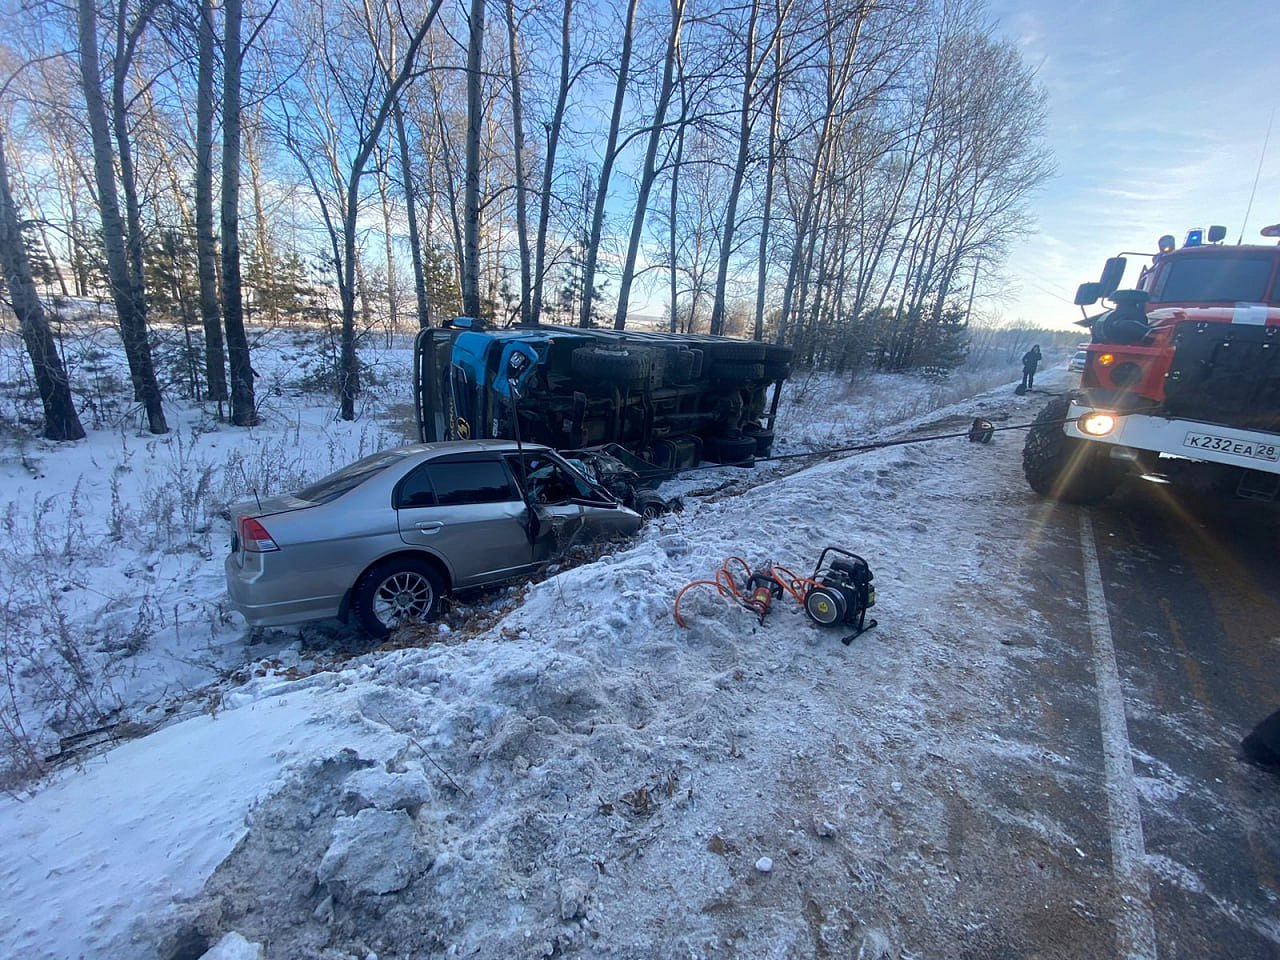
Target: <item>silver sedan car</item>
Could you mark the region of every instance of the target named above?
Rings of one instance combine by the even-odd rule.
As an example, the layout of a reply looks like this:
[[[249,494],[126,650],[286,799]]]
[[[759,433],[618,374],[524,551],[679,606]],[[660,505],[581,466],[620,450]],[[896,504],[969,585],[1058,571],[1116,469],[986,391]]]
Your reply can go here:
[[[631,535],[640,528],[642,518],[547,447],[501,440],[473,440],[410,445],[373,454],[297,492],[233,507],[232,551],[225,561],[227,591],[232,604],[252,626],[273,626],[327,618],[354,619],[370,634],[381,639],[402,623],[432,619],[450,591],[497,582],[533,572],[579,540]]]

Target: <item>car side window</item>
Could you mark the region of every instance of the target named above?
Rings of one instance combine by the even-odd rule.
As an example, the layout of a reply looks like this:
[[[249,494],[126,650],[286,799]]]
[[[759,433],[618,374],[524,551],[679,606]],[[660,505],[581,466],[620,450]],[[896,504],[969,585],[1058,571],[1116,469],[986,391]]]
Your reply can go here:
[[[435,506],[437,501],[428,471],[428,465],[421,465],[402,480],[396,488],[394,499],[396,509],[417,508]]]
[[[426,469],[438,505],[444,506],[466,504],[518,501],[520,497],[504,464],[497,460],[475,461],[432,462],[427,464]]]

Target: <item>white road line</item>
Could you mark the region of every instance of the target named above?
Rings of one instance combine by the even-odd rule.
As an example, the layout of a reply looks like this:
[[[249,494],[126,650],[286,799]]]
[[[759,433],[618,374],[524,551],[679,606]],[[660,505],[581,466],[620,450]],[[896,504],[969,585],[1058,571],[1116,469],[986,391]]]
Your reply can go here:
[[[1113,870],[1121,896],[1121,908],[1117,923],[1117,943],[1119,955],[1130,960],[1157,960],[1157,947],[1145,861],[1145,850],[1138,794],[1134,778],[1124,702],[1091,520],[1087,510],[1080,510],[1080,534],[1087,605],[1101,729]]]

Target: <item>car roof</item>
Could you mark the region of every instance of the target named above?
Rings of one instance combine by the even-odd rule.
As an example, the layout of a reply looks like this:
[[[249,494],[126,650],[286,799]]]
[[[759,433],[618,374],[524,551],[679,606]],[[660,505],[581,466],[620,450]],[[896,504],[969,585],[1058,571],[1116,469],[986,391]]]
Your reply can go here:
[[[545,445],[506,439],[475,439],[469,440],[437,441],[411,444],[389,450],[384,452],[402,452],[407,455],[431,454],[486,453],[529,452],[546,452],[551,449]]]

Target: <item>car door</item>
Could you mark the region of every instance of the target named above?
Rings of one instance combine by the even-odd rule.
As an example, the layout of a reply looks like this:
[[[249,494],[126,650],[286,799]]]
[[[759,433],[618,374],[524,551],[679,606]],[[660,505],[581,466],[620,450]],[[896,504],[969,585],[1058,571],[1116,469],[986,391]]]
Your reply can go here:
[[[543,561],[555,558],[577,540],[608,539],[635,533],[642,522],[637,514],[618,503],[608,492],[557,456],[546,451],[523,454],[523,467],[520,455],[508,455],[509,465],[524,484],[527,498],[537,513],[532,547],[535,561]]]
[[[528,570],[533,562],[533,550],[528,531],[528,510],[507,466],[500,457],[480,454],[458,454],[428,460],[409,473],[396,487],[395,499],[400,537],[407,544],[427,548],[445,560],[453,575],[455,586],[466,586],[517,575]]]

